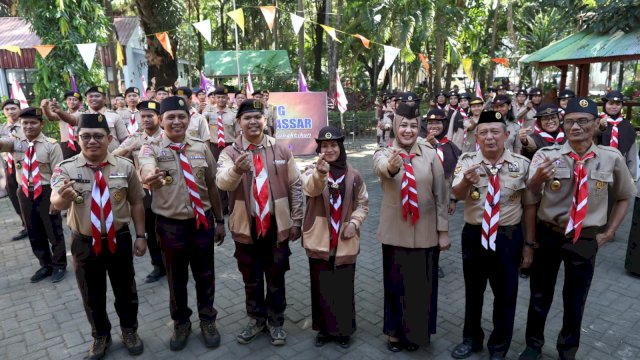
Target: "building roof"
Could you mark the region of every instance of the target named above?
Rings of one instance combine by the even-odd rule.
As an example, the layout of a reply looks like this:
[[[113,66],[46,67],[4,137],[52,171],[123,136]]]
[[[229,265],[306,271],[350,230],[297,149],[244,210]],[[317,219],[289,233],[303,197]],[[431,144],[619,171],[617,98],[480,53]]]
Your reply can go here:
[[[558,41],[552,43],[547,46],[521,58],[520,62],[524,64],[531,64],[543,67],[550,66],[574,64],[583,64],[603,62],[635,60],[640,58],[640,28],[628,33],[620,31],[603,34],[599,34],[589,30],[583,30]]]
[[[0,44],[5,45],[11,45],[18,46],[21,48],[30,48],[36,45],[41,45],[41,39],[33,32],[31,32],[29,23],[21,17],[0,17]]]
[[[116,29],[120,43],[124,46],[128,44],[137,27],[140,26],[140,19],[137,17],[114,17],[114,21]]]
[[[238,51],[237,58],[239,62],[240,70],[240,75],[246,75],[249,71],[254,75],[260,75],[264,73],[287,74],[291,74],[291,66],[289,60],[287,50],[263,50],[253,51],[245,50],[243,51]],[[236,51],[206,51],[204,59],[204,71],[207,76],[222,77],[238,76],[238,66],[236,58]]]

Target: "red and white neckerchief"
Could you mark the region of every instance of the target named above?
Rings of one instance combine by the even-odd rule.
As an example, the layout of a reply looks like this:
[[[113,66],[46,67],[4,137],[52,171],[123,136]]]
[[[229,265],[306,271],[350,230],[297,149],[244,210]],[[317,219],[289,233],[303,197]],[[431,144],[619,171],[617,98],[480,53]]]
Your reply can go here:
[[[555,138],[551,135],[548,133],[544,131],[536,125],[535,127],[534,125],[534,131],[545,140],[552,144],[556,144],[554,143],[560,144],[564,139],[565,133],[561,130],[560,130]]]
[[[116,242],[114,221],[109,190],[103,174],[102,169],[110,163],[106,162],[94,167],[89,166],[96,172],[91,194],[91,220],[92,226],[93,248],[96,255],[99,254],[102,248],[102,219],[104,219],[105,228],[107,232],[108,248],[111,253],[115,255],[116,247]]]
[[[29,142],[25,155],[24,165],[22,171],[22,181],[21,187],[24,194],[28,199],[29,195],[29,188],[28,190],[29,183],[33,184],[34,200],[38,198],[41,195],[42,191],[41,175],[39,170],[35,146],[35,142]]]
[[[330,172],[328,178],[329,185],[331,189],[330,192],[330,207],[331,229],[331,235],[330,248],[336,248],[338,243],[339,236],[341,224],[342,208],[342,198],[340,190],[340,185],[343,181],[346,174],[344,174],[336,180],[334,180]]]
[[[490,169],[489,180],[483,215],[482,228],[482,237],[481,235],[482,246],[486,249],[490,249],[496,252],[496,243],[497,231],[499,226],[500,212],[500,196],[501,198],[500,187],[499,172],[503,164],[499,163],[494,166]]]
[[[188,189],[191,203],[196,221],[196,227],[198,230],[201,224],[203,224],[205,230],[208,229],[208,222],[204,210],[204,206],[199,193],[198,187],[193,176],[193,172],[185,152],[186,152],[187,143],[182,144],[172,143],[168,147],[175,151],[179,156],[180,163],[184,179]]]
[[[574,230],[573,243],[577,241],[580,236],[583,221],[586,216],[588,208],[588,195],[587,172],[585,166],[585,162],[589,159],[594,158],[596,155],[593,151],[588,153],[581,158],[576,154],[572,152],[568,154],[575,162],[574,176],[575,186],[573,201],[567,226],[565,231],[565,235]]]
[[[449,142],[448,138],[445,136],[435,145],[436,153],[441,163],[441,165],[444,161],[444,156],[442,148],[442,144],[443,145]]]
[[[405,170],[402,179],[401,194],[403,210],[403,219],[406,221],[410,212],[412,219],[412,224],[415,225],[419,218],[418,198],[417,189],[417,184],[411,161],[415,156],[415,154],[408,155],[403,153],[399,154],[403,160]]]
[[[607,122],[607,123],[612,125],[612,132],[609,146],[613,147],[617,149],[619,148],[619,134],[618,125],[625,119],[621,116],[620,116],[616,119],[615,120],[605,113],[601,113],[601,118],[606,118]]]
[[[224,148],[225,146],[225,138],[223,122],[223,116],[224,112],[222,111],[218,111],[217,122],[217,144],[218,148]]]
[[[558,108],[558,112],[559,112],[560,119],[564,119],[565,113],[565,109],[561,108]]]
[[[445,110],[445,112],[448,108],[448,105],[444,104],[445,105],[437,104],[436,103],[437,108],[441,110]]]
[[[14,161],[13,160],[13,152],[9,152],[8,154],[7,152],[7,166],[9,174],[13,174]],[[15,128],[16,126],[15,124],[10,130],[10,134],[13,136],[16,132]]]
[[[67,144],[68,148],[74,151],[77,151],[75,144],[75,135],[73,126],[69,125],[68,126],[68,140]]]
[[[261,153],[262,146],[257,146],[251,143],[248,148],[253,154],[254,175],[253,190],[253,195],[257,217],[256,220],[256,229],[258,237],[265,237],[270,226],[270,209],[269,200],[268,177],[267,167],[264,164]]]
[[[127,124],[127,128],[130,135],[131,135],[137,132],[139,128],[136,118],[135,113],[131,111],[130,116],[129,123]]]

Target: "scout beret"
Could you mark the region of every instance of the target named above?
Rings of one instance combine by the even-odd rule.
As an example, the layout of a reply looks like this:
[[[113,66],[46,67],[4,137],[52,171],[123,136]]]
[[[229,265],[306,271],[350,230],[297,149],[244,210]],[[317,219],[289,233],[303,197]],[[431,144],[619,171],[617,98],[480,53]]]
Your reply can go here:
[[[269,90],[262,90],[260,91],[262,95],[267,95],[269,94]]]
[[[69,97],[74,97],[81,101],[82,101],[82,97],[78,92],[70,91],[66,91],[64,95],[64,99],[66,99]]]
[[[534,87],[535,88],[531,88],[528,95],[531,96],[542,95],[542,92],[540,88]]]
[[[518,89],[516,93],[516,96],[521,95],[528,95],[527,91],[524,89]]]
[[[215,88],[213,91],[209,92],[208,96],[215,95],[227,95],[228,93],[228,89],[225,87],[215,87]]]
[[[246,96],[246,90],[242,89],[243,90],[239,90],[235,92],[235,96],[239,95],[241,94]]]
[[[452,91],[449,92],[447,97],[451,97],[454,96],[458,98],[459,98],[459,94],[457,92],[452,90]]]
[[[173,91],[173,95],[180,96],[184,96],[191,97],[193,93],[193,92],[190,88],[186,87],[178,87]]]
[[[241,103],[236,114],[236,118],[240,118],[243,113],[252,112],[258,112],[262,114],[264,111],[264,106],[261,101],[260,101],[256,99],[247,99]]]
[[[469,104],[471,105],[480,104],[484,104],[484,100],[482,98],[478,97],[474,97],[470,100]]]
[[[404,93],[402,92],[396,92],[394,98],[393,96],[393,101],[398,102],[396,101],[401,101],[403,97]]]
[[[252,96],[261,95],[262,95],[262,92],[259,90],[255,90],[252,94]]]
[[[109,134],[109,128],[107,119],[104,114],[96,113],[98,114],[90,114],[86,113],[80,115],[80,120],[77,129],[79,130],[83,128],[100,128],[105,129]]]
[[[446,115],[444,111],[440,109],[431,109],[424,117],[427,121],[430,120],[442,120],[446,119]]]
[[[419,101],[416,101],[412,103],[404,102],[400,102],[397,107],[395,113],[400,116],[410,119],[416,118],[420,116],[419,107]]]
[[[22,109],[20,112],[19,117],[22,118],[35,118],[42,121],[43,119],[42,114],[42,110],[39,108],[27,107],[29,108]]]
[[[505,86],[501,84],[502,85],[498,85],[496,89],[497,90],[506,90],[506,87]]]
[[[161,104],[155,101],[150,100],[148,101],[143,101],[139,103],[136,107],[138,110],[150,110],[154,111],[159,114],[160,112]]]
[[[188,115],[189,111],[186,102],[182,97],[178,96],[169,96],[162,101],[160,105],[160,114],[163,114],[168,111],[177,110],[184,110]]]
[[[586,113],[591,114],[597,117],[598,113],[597,104],[592,100],[586,98],[576,97],[574,98],[570,98],[568,102],[567,106],[565,110],[565,114],[576,113]]]
[[[470,100],[471,100],[471,96],[466,92],[462,92],[464,93],[459,93],[458,95],[459,99],[467,98],[465,99]]]
[[[495,88],[493,86],[489,86],[487,89],[488,92],[495,92]]]
[[[20,101],[16,99],[10,99],[12,98],[8,99],[2,103],[2,109],[9,105],[14,105],[18,106],[19,109],[20,105]]]
[[[335,140],[340,142],[344,141],[344,136],[339,129],[333,126],[327,126],[322,128],[319,132],[318,136],[315,140],[318,144],[322,141],[331,140]]]
[[[559,99],[566,99],[575,97],[576,95],[572,90],[568,90],[567,88],[567,90],[563,90],[559,92],[558,100]]]
[[[478,121],[478,124],[487,123],[499,123],[506,124],[505,121],[504,117],[500,112],[492,111],[485,111],[480,114],[480,117]]]
[[[605,103],[610,100],[613,101],[617,101],[622,102],[623,100],[623,95],[621,92],[617,91],[612,91],[608,93],[607,94],[607,95],[600,99]]]
[[[511,104],[511,98],[506,95],[498,95],[494,98],[493,103],[496,105],[501,105],[506,103],[507,104]]]
[[[172,91],[172,87],[170,86],[160,86],[156,88],[156,93],[161,92],[167,92],[165,93],[170,94]]]
[[[550,115],[558,114],[560,112],[556,104],[546,103],[548,104],[542,104],[534,117],[539,118]]]
[[[197,95],[202,94],[206,94],[206,90],[204,89],[199,88],[195,93]]]
[[[416,94],[413,92],[404,92],[401,97],[400,100],[400,101],[405,102],[416,101],[420,101],[420,99],[417,94]]]
[[[140,95],[140,90],[136,87],[130,87],[126,89],[124,94],[125,96],[131,93],[136,93],[134,94]]]
[[[435,96],[436,98],[440,96],[448,97],[448,94],[445,92],[441,90],[441,91],[438,92]]]
[[[103,87],[99,86],[93,86],[91,87],[85,91],[85,97],[88,93],[92,93],[96,92],[99,93],[103,95],[105,95],[105,91],[104,91]]]

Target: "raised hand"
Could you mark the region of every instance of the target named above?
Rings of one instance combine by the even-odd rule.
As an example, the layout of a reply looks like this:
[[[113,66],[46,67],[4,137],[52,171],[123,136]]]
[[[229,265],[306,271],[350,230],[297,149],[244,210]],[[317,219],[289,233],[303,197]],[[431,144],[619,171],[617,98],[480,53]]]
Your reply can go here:
[[[403,164],[403,160],[400,156],[400,154],[398,150],[394,149],[390,158],[389,158],[387,167],[390,174],[394,174],[398,172]]]
[[[78,195],[78,194],[73,188],[74,183],[75,185],[75,181],[70,181],[72,180],[65,179],[63,184],[57,191],[59,196],[68,201],[74,201]]]
[[[480,181],[480,177],[477,171],[477,169],[481,167],[483,165],[479,164],[474,164],[476,165],[473,165],[463,173],[464,179],[466,181],[471,184],[476,184]]]
[[[320,153],[318,159],[316,163],[316,170],[322,174],[326,174],[329,172],[330,166],[324,159],[324,153]]]
[[[144,180],[143,183],[148,185],[153,188],[158,188],[164,185],[164,179],[165,175],[164,172],[160,171],[160,169],[156,167],[153,174],[148,175]]]
[[[251,163],[249,159],[249,153],[243,151],[240,156],[236,159],[233,169],[236,173],[241,174],[251,171]]]

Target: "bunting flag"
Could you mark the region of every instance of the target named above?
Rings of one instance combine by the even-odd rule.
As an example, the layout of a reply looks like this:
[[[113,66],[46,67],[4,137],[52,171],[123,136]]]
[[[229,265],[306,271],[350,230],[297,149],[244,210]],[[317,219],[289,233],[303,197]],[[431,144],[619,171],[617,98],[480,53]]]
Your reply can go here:
[[[342,113],[346,112],[347,108],[348,101],[344,92],[343,88],[341,84],[339,73],[337,69],[336,70],[336,104],[338,108],[338,110]]]
[[[249,96],[253,97],[253,95],[254,89],[252,84],[251,75],[250,71],[248,71],[246,87],[246,97],[249,98]]]
[[[167,32],[164,32],[160,33],[156,33],[155,35],[156,37],[159,41],[161,45],[170,55],[173,60],[174,57],[173,52],[169,37]]]
[[[144,75],[141,75],[142,90],[142,94],[143,98],[148,98],[147,95],[147,84],[146,79]]]
[[[52,51],[55,46],[56,45],[35,45],[33,46],[43,59]]]
[[[97,43],[93,42],[95,43],[76,44],[76,46],[82,57],[88,69],[91,69],[95,58],[96,46],[97,48]]]
[[[360,39],[362,42],[364,47],[368,49],[370,49],[370,40],[369,40],[363,36],[359,34],[355,34],[354,37]]]
[[[476,96],[482,99],[483,99],[483,97],[482,92],[480,87],[480,83],[476,81],[476,86],[475,93],[476,91]]]
[[[496,63],[504,66],[505,68],[509,68],[509,63],[507,58],[492,58],[492,61]]]
[[[421,53],[419,53],[419,58],[427,74],[429,73],[430,66],[428,62],[427,61],[427,57]]]
[[[211,26],[211,21],[208,19],[195,23],[192,24],[200,33],[207,41],[210,45],[212,43]]]
[[[471,79],[473,78],[472,73],[472,59],[468,58],[463,58],[462,61],[463,70],[469,79]]]
[[[20,86],[20,85],[15,77],[13,77],[13,80],[11,86],[11,92],[10,97],[19,100],[21,109],[27,108],[29,106],[25,95]]]
[[[78,88],[76,84],[75,77],[73,73],[70,69],[69,72],[69,76],[71,87],[74,92],[78,92],[79,94]]]
[[[241,29],[244,34],[244,26],[245,22],[243,8],[238,8],[240,9],[237,9],[227,13],[228,16],[235,21],[235,22]]]
[[[306,19],[293,13],[289,13],[290,15],[294,33],[297,35],[304,24]]]
[[[308,88],[306,80],[302,71],[302,69],[299,69],[298,84],[298,92],[308,92]]]
[[[276,10],[276,6],[259,6],[260,9],[267,23],[269,30],[273,31],[274,20],[275,22]]]
[[[319,24],[331,38],[335,41],[340,42],[337,38],[336,31],[336,29],[332,27],[321,24]]]
[[[399,53],[401,49],[390,46],[384,45],[384,67],[383,67],[385,71],[389,69],[392,65]]]
[[[1,46],[0,49],[3,49],[17,54],[20,56],[22,56],[20,47],[18,46],[12,45],[9,45],[5,46]]]
[[[212,81],[205,76],[204,72],[200,71],[200,83],[199,88],[206,91],[207,95],[208,94],[213,91],[215,87]]]
[[[119,68],[123,68],[124,64],[124,57],[122,49],[122,46],[119,40],[118,39],[116,46],[116,63],[121,67]]]

